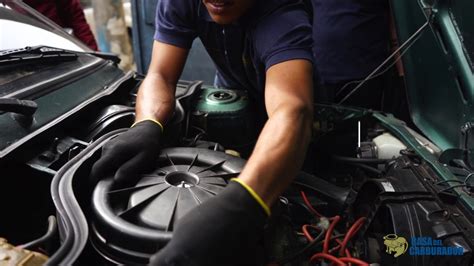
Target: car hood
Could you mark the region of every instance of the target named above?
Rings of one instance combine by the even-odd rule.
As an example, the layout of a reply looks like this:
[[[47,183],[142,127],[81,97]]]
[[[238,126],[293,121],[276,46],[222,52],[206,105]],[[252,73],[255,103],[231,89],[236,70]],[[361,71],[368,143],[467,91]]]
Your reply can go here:
[[[416,42],[403,57],[405,79],[411,115],[414,122],[423,133],[434,143],[443,150],[455,148],[469,149],[469,138],[471,137],[474,118],[474,108],[472,107],[474,98],[474,22],[471,14],[474,9],[474,1],[470,0],[451,1],[425,0],[417,0],[415,1],[391,1],[395,22],[400,44],[405,41],[429,20],[429,25],[425,28]]]

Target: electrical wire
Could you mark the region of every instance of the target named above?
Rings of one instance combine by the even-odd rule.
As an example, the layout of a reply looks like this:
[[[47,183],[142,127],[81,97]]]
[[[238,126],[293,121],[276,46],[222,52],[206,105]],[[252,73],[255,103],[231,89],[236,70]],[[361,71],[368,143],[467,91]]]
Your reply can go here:
[[[408,50],[418,39],[418,37],[423,31],[425,29],[429,26],[429,19],[398,48],[385,60],[377,67],[361,82],[344,97],[338,104],[342,104],[343,103],[348,99],[361,87],[369,80],[373,78],[382,67],[383,67],[394,57],[403,49],[407,46],[406,50]],[[397,61],[402,57],[400,55]]]
[[[456,180],[447,180],[435,183],[435,184],[439,184],[451,182],[457,182],[462,184],[460,184],[451,186],[441,190],[437,193],[442,193],[451,190],[455,188],[462,187],[473,188],[474,186],[468,183],[470,179],[474,176],[474,173],[470,173],[465,177],[464,181]]]
[[[310,258],[310,263],[311,263],[317,260],[328,260],[337,265],[346,265],[346,263],[350,265],[354,264],[359,265],[367,265],[369,264],[357,258],[353,258],[347,246],[352,237],[355,236],[366,220],[366,218],[362,217],[356,220],[349,229],[346,234],[336,235],[338,236],[332,236],[333,232],[335,232],[335,228],[341,217],[339,215],[329,218],[331,222],[327,231],[315,225],[309,224],[302,225],[302,233],[309,243],[309,244],[299,251],[285,258],[279,260],[275,262],[270,265],[281,265],[291,261],[321,244],[323,245],[323,251],[315,254]],[[301,196],[305,204],[312,213],[319,217],[324,217],[317,211],[314,208],[309,201],[307,196],[304,191],[300,191]],[[312,229],[320,231],[315,240],[310,231]],[[331,254],[339,249],[339,256],[345,256],[342,259],[338,258]],[[330,243],[333,239],[338,245],[329,250]],[[342,241],[338,238],[344,237]],[[324,240],[321,240],[323,236],[324,234]]]
[[[474,176],[474,173],[470,173],[465,177],[464,181],[458,180],[457,179],[443,180],[435,183],[435,185],[441,185],[441,184],[453,182],[458,183],[463,183],[463,184],[468,182],[471,177]]]
[[[334,229],[336,225],[339,221],[340,220],[340,216],[336,215],[338,216],[333,217],[333,219],[326,233],[323,245],[323,253],[325,253],[327,254],[329,250],[329,246],[330,238]]]
[[[313,225],[305,224],[302,228],[303,234],[307,239],[309,242],[313,242],[314,240],[308,229],[311,228],[313,228],[321,231],[321,229]],[[331,250],[329,250],[329,253],[331,253],[336,250],[340,248],[342,244],[342,241],[337,238],[334,239],[339,245],[334,248]],[[344,251],[347,257],[351,257],[351,255],[350,251],[346,248],[345,247]],[[345,235],[340,235],[343,236]],[[330,240],[332,240],[331,238]]]
[[[369,266],[369,263],[366,262],[356,258],[352,258],[344,257],[343,258],[339,258],[339,260],[341,260],[343,262],[347,263],[351,263],[362,266]]]
[[[474,186],[467,184],[460,184],[458,185],[454,185],[444,189],[441,190],[437,193],[441,193],[454,189],[454,188],[465,187],[471,188],[474,187]]]
[[[337,239],[334,239],[338,244],[339,245],[330,250],[329,251],[330,254],[335,251],[339,249],[340,247],[341,249],[342,241],[340,239],[336,238]],[[350,253],[349,249],[345,248],[344,247],[344,251],[347,257],[352,257],[351,253]]]
[[[392,63],[379,73],[373,76],[369,79],[367,80],[371,80],[373,79],[381,76],[384,74],[394,66],[405,54],[409,49],[408,50],[409,47],[406,49],[397,56]],[[336,94],[336,96],[339,96],[349,85],[354,84],[358,84],[365,81],[364,80],[364,79],[360,80],[351,81],[343,85]],[[412,41],[415,42],[419,39],[421,35],[419,35]]]
[[[316,237],[316,238],[307,245],[300,250],[283,258],[277,260],[276,262],[272,263],[273,264],[279,265],[283,265],[294,260],[303,255],[310,252],[315,247],[321,244],[326,231],[322,230]]]
[[[452,182],[457,183],[464,183],[463,181],[459,180],[452,179],[450,180],[446,180],[440,181],[435,183],[435,185],[441,185]]]
[[[306,224],[302,226],[302,230],[303,234],[309,242],[313,242],[314,240],[314,239],[310,233],[308,229],[311,228],[316,229],[320,231],[321,231],[321,229],[313,225]]]
[[[330,250],[326,254],[323,247],[323,253],[318,253],[311,257],[310,263],[315,261],[313,260],[320,260],[325,259],[320,256],[314,257],[319,254],[319,255],[323,254],[331,256],[340,260],[346,265],[345,263],[353,263],[353,264],[366,266],[369,265],[368,263],[356,258],[353,258],[350,252],[346,247],[351,238],[355,235],[362,226],[366,219],[365,217],[361,217],[352,225],[346,234],[342,234],[334,236],[329,239],[325,238],[323,242],[320,241],[316,243],[317,240],[313,240],[311,244],[315,243],[315,247],[322,244],[329,244],[333,239],[339,244]],[[320,229],[313,225],[304,225],[302,229],[303,233],[308,240],[312,239],[312,237],[308,230],[309,228]],[[332,223],[330,227],[326,233],[326,238],[332,225],[334,228],[339,220],[339,216],[337,216],[332,218]],[[338,258],[330,254],[337,250],[343,251],[342,255],[340,253],[339,256],[341,256],[345,254],[346,257]],[[338,238],[344,237],[343,242]],[[328,257],[325,257],[329,260],[332,260]],[[335,260],[331,262],[336,263]],[[318,235],[321,236],[322,232]]]
[[[318,218],[323,216],[311,205],[311,204],[308,199],[304,191],[300,191],[301,196],[305,204],[313,214],[315,214]]]
[[[346,264],[344,262],[332,255],[324,253],[319,253],[315,254],[311,257],[310,262],[311,263],[318,260],[328,260],[335,264],[339,266],[346,266]]]
[[[340,234],[333,236],[330,238],[330,242],[334,240],[335,241],[336,241],[340,238],[345,236],[345,234]],[[324,239],[320,241],[315,245],[317,247],[323,245],[324,241]]]
[[[361,217],[355,222],[354,223],[347,232],[341,244],[341,246],[339,252],[339,256],[345,255],[344,254],[345,249],[351,238],[355,235],[356,235],[359,230],[363,225],[365,223],[366,219],[365,217]]]

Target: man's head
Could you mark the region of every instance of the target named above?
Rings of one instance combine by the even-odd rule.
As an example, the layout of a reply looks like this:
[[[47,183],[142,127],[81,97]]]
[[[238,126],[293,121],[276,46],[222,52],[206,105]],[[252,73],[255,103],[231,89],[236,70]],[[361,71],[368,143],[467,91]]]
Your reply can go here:
[[[202,0],[209,13],[211,17],[216,23],[221,24],[229,24],[235,21],[241,17],[253,4],[256,0]]]

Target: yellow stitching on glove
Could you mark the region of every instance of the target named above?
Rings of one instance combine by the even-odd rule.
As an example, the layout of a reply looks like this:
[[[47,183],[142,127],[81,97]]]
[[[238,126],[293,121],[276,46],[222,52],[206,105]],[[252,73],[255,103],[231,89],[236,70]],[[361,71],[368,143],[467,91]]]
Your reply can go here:
[[[238,183],[244,187],[251,195],[261,206],[264,210],[267,215],[270,216],[271,214],[270,208],[267,205],[262,199],[251,187],[246,184],[240,179],[236,178],[232,178],[231,181],[234,181]]]
[[[164,131],[164,127],[163,127],[162,123],[161,123],[157,120],[149,118],[146,118],[148,119],[144,119],[136,122],[130,127],[132,128],[137,124],[144,121],[151,121],[155,123],[159,126],[160,126],[162,132]]]

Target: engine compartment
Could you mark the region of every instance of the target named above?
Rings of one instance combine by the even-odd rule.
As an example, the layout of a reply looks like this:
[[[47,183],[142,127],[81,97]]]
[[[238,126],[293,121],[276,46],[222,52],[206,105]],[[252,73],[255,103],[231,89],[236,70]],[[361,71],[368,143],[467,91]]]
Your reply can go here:
[[[5,186],[14,189],[23,188],[39,201],[17,199],[14,205],[7,205],[7,213],[15,214],[0,222],[0,235],[16,245],[41,237],[47,226],[37,221],[46,221],[49,215],[56,215],[58,232],[33,245],[25,245],[30,249],[50,256],[48,264],[106,265],[125,264],[146,264],[149,257],[171,239],[175,222],[195,206],[218,193],[232,177],[236,177],[243,168],[258,135],[258,126],[249,96],[244,92],[203,86],[198,82],[180,82],[177,91],[177,108],[166,134],[166,147],[162,150],[156,169],[147,174],[133,178],[134,182],[125,186],[114,185],[111,177],[105,177],[96,184],[87,178],[93,162],[99,158],[101,146],[132,124],[134,117],[133,107],[136,89],[122,100],[81,118],[88,126],[80,131],[65,130],[58,135],[34,157],[2,165],[2,169],[19,177],[7,179]],[[324,265],[332,260],[322,253],[343,258],[346,264],[363,265],[363,261],[375,265],[469,265],[473,263],[472,250],[474,242],[473,217],[468,206],[464,205],[450,187],[452,183],[444,181],[427,161],[410,145],[399,138],[376,117],[372,111],[338,106],[318,105],[315,109],[313,128],[314,134],[302,170],[275,206],[268,221],[258,254],[250,265]],[[469,185],[457,187],[465,191],[465,197],[472,197]],[[441,256],[449,250],[453,256]],[[20,232],[14,228],[26,228]],[[25,187],[26,182],[34,185]],[[25,213],[24,208],[33,210]]]

